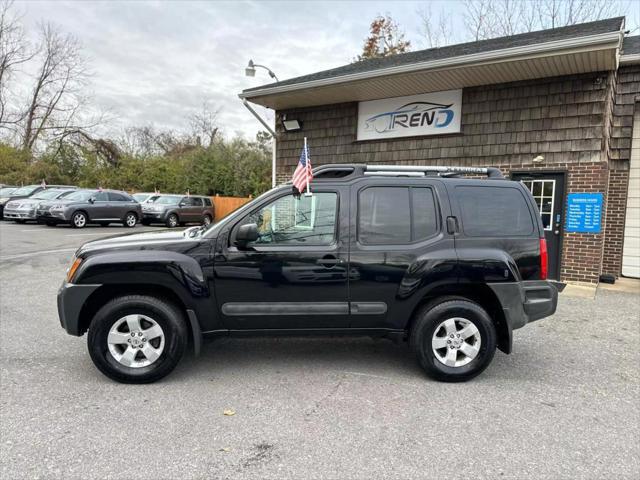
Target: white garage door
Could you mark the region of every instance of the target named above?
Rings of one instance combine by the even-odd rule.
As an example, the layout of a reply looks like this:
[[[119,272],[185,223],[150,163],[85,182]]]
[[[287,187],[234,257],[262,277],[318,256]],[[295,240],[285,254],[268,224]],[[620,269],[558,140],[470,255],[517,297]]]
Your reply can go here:
[[[640,104],[636,104],[633,127],[633,134],[630,167],[630,173],[626,215],[623,254],[622,274],[629,277],[640,278]]]

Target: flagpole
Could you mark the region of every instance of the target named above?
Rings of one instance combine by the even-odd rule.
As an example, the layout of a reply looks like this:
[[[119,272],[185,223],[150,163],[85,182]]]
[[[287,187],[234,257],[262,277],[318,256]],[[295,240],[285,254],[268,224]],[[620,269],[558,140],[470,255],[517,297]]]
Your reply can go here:
[[[309,165],[310,160],[308,151],[307,142],[307,137],[304,137],[304,149],[306,160],[305,171],[306,179],[306,183],[305,196],[312,196],[312,192],[310,191],[309,172]]]

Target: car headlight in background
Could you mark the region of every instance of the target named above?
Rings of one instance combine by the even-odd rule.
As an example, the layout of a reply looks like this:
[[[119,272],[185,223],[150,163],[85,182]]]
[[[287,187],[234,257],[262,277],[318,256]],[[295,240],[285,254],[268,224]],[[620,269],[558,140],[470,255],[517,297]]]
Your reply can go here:
[[[67,283],[71,283],[78,268],[82,262],[82,258],[78,257],[76,257],[73,262],[69,269],[67,271]]]

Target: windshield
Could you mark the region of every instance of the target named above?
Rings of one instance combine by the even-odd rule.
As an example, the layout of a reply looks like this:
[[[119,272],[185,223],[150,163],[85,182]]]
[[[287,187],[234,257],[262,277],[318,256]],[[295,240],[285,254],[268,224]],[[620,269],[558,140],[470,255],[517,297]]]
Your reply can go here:
[[[33,186],[28,186],[19,188],[11,193],[12,196],[28,196],[32,194],[34,190],[36,190],[39,186],[35,186],[31,185]]]
[[[182,197],[180,196],[158,196],[160,197],[155,197],[149,200],[151,202],[156,204],[165,205],[169,205],[178,204],[180,201]]]
[[[136,193],[138,194],[133,194],[132,196],[135,200],[139,202],[143,202],[148,199],[151,195],[152,194],[144,193]]]
[[[65,200],[83,201],[87,201],[91,196],[95,195],[96,191],[92,190],[84,190],[82,191],[76,191],[66,196],[65,195]]]
[[[8,187],[0,189],[0,197],[8,196],[9,195],[13,193],[16,189],[15,187]]]
[[[32,197],[30,198],[37,199],[53,199],[58,198],[61,194],[66,193],[71,191],[69,190],[44,190],[40,192],[39,192]]]

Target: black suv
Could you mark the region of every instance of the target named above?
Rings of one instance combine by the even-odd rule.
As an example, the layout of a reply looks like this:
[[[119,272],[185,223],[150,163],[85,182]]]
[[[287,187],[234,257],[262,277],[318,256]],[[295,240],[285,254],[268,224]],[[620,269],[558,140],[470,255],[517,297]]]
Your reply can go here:
[[[136,234],[88,242],[78,249],[57,298],[61,324],[70,335],[80,336],[88,331],[88,350],[97,368],[114,380],[131,383],[151,382],[167,375],[176,366],[191,339],[196,355],[200,350],[203,336],[294,335],[338,334],[386,337],[396,341],[407,341],[427,373],[438,380],[463,381],[478,375],[490,364],[496,348],[511,353],[512,331],[555,312],[559,285],[546,280],[547,260],[543,228],[534,199],[521,183],[504,179],[496,168],[333,165],[316,168],[310,195],[298,195],[290,184],[270,190],[214,225],[183,230]],[[460,178],[463,174],[488,175],[488,179]]]

